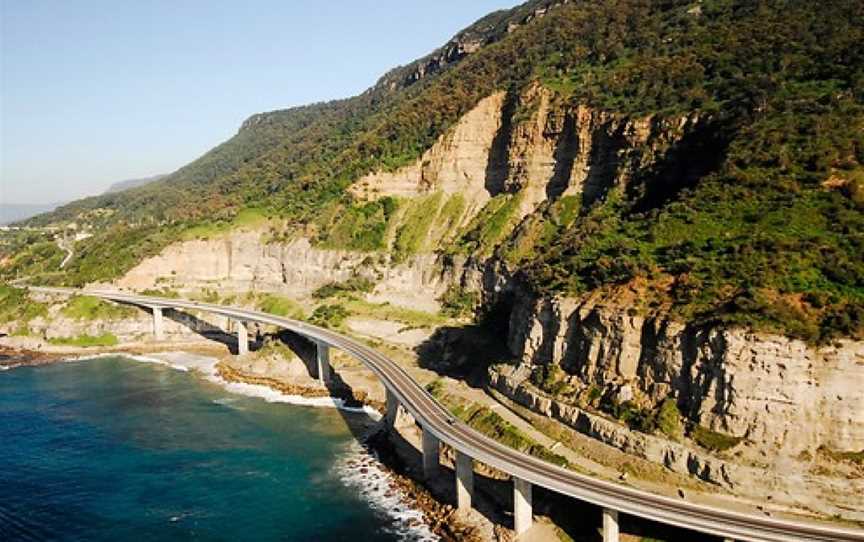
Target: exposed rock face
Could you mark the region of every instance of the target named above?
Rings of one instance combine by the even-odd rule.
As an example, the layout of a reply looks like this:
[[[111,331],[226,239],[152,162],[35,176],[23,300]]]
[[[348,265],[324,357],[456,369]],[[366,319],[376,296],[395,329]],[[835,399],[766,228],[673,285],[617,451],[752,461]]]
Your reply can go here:
[[[365,199],[375,199],[383,196],[414,197],[440,190],[447,194],[461,193],[468,203],[463,224],[480,210],[491,197],[501,193],[520,193],[520,219],[533,211],[540,203],[567,195],[580,196],[583,207],[588,207],[614,189],[637,189],[640,174],[678,160],[673,154],[676,149],[693,147],[691,140],[701,140],[708,122],[694,115],[666,118],[650,116],[634,118],[588,107],[567,105],[550,90],[536,83],[518,96],[497,93],[481,101],[415,163],[394,172],[377,172],[358,179],[349,190],[353,195]],[[670,183],[684,183],[678,177],[687,177],[690,166],[677,167],[669,173]]]
[[[733,454],[717,455],[655,435],[651,435],[631,430],[617,422],[569,403],[555,399],[537,389],[529,381],[531,370],[526,364],[516,367],[504,367],[490,372],[490,385],[523,406],[566,424],[599,441],[641,458],[663,465],[674,472],[693,476],[721,487],[728,491],[754,499],[770,499],[779,505],[788,505],[864,521],[864,510],[849,508],[864,490],[864,478],[848,476],[843,478],[810,470],[807,461],[798,461],[788,458],[781,458],[774,463],[744,464]]]
[[[693,422],[718,431],[744,437],[769,449],[794,454],[824,446],[834,450],[855,451],[864,449],[864,394],[860,394],[860,383],[864,381],[864,343],[847,341],[825,348],[816,348],[794,339],[723,327],[693,328],[665,319],[635,316],[622,309],[564,299],[534,299],[524,296],[517,304],[510,321],[509,348],[527,364],[557,364],[583,384],[619,388],[630,385],[636,401],[653,406],[671,394],[676,397],[682,413]]]
[[[144,261],[133,269],[117,282],[117,286],[139,290],[157,287],[163,284],[176,284],[186,288],[218,288],[233,291],[245,291],[251,289],[279,292],[294,296],[306,296],[325,284],[345,281],[357,274],[371,278],[377,285],[373,298],[427,310],[438,310],[437,298],[447,287],[454,269],[445,270],[434,255],[420,255],[397,266],[376,266],[368,262],[366,253],[319,249],[312,246],[308,239],[302,238],[286,243],[265,243],[262,232],[235,232],[217,239],[188,241],[172,245],[157,256]]]
[[[455,127],[446,134],[415,163],[391,173],[384,172],[370,174],[358,180],[350,189],[355,196],[368,199],[374,199],[384,196],[410,197],[427,194],[439,190],[447,194],[460,193],[475,211],[480,209],[495,192],[486,185],[488,163],[494,141],[502,127],[502,108],[505,96],[502,91],[483,100],[460,120]]]

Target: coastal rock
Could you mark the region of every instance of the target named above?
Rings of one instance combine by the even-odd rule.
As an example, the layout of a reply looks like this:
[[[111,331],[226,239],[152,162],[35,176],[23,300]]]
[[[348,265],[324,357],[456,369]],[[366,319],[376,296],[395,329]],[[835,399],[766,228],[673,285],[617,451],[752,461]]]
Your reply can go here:
[[[675,397],[684,417],[694,423],[755,442],[769,453],[781,450],[788,456],[806,451],[812,453],[820,447],[841,451],[864,450],[864,396],[860,392],[860,383],[864,381],[864,343],[844,340],[830,347],[815,347],[795,339],[723,326],[691,327],[665,318],[637,316],[622,308],[564,298],[538,299],[526,295],[520,298],[511,314],[508,341],[511,352],[527,365],[557,365],[583,385],[605,388],[627,386],[632,400],[655,407],[669,395]]]
[[[718,455],[667,439],[660,435],[651,435],[630,429],[619,422],[546,394],[530,384],[530,367],[503,365],[490,370],[490,387],[502,393],[524,407],[558,421],[600,442],[632,455],[664,466],[674,472],[695,477],[723,488],[729,492],[749,498],[774,500],[779,503],[820,511],[827,514],[837,514],[859,520],[864,520],[861,510],[850,511],[849,505],[855,503],[864,490],[864,478],[845,475],[841,478],[820,469],[811,469],[810,461],[797,461],[787,457],[782,460],[782,466],[765,463],[760,464],[743,462],[737,453]],[[754,446],[748,442],[744,446]]]

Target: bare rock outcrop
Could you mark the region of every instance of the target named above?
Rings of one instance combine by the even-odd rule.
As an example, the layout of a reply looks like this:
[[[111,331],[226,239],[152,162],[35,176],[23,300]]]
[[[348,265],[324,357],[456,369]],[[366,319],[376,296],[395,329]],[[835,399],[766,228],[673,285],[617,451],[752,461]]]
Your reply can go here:
[[[490,372],[490,386],[525,407],[563,423],[596,440],[632,455],[664,466],[674,472],[695,477],[723,488],[727,492],[758,500],[767,499],[779,505],[817,511],[826,515],[835,515],[859,521],[864,520],[864,511],[848,507],[864,490],[864,478],[842,478],[810,468],[809,462],[784,458],[776,464],[752,462],[743,463],[736,454],[723,454],[719,456],[683,443],[633,430],[612,419],[550,396],[536,388],[530,381],[531,368],[527,365],[498,367]],[[744,446],[759,447],[753,443],[747,442]]]
[[[630,386],[637,402],[654,406],[670,395],[676,398],[683,415],[694,423],[755,442],[773,453],[781,449],[786,455],[813,452],[821,446],[834,450],[853,451],[864,449],[864,396],[860,392],[860,383],[864,381],[864,343],[846,340],[829,347],[816,347],[794,339],[723,326],[690,327],[662,317],[645,317],[630,313],[625,309],[569,299],[535,299],[524,296],[513,311],[510,323],[509,347],[526,365],[557,364],[577,383],[604,388]]]
[[[325,284],[345,281],[356,275],[367,277],[376,285],[372,299],[433,311],[438,309],[438,298],[447,288],[458,268],[443,266],[436,255],[421,254],[397,265],[379,265],[370,263],[368,253],[321,249],[314,246],[304,237],[288,242],[266,242],[265,232],[238,231],[213,239],[187,241],[171,245],[158,255],[142,262],[116,282],[118,287],[140,290],[174,284],[183,289],[219,288],[222,292],[256,290],[276,292],[298,297],[307,296]]]
[[[486,185],[488,161],[496,137],[502,127],[502,109],[506,93],[500,92],[482,100],[451,129],[445,134],[415,163],[392,172],[372,173],[356,181],[348,190],[358,198],[374,199],[384,196],[413,197],[439,191],[449,194],[460,193],[469,205],[469,215],[478,210],[487,202],[492,194]]]

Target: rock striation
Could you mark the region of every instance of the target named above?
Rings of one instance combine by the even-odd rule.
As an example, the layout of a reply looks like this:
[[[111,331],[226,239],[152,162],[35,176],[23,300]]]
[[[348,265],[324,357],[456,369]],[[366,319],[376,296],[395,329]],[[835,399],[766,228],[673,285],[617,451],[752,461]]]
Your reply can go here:
[[[346,281],[355,276],[365,276],[377,284],[372,298],[435,312],[439,307],[437,299],[448,286],[453,270],[444,268],[436,255],[422,254],[395,265],[378,265],[370,262],[368,253],[321,249],[313,246],[307,237],[285,242],[267,242],[263,231],[237,231],[215,239],[185,241],[169,246],[160,254],[144,261],[118,280],[116,285],[122,288],[141,290],[170,285],[189,290],[208,288],[240,292],[251,290],[269,291],[304,298],[325,284]]]
[[[864,343],[843,340],[832,346],[818,348],[794,339],[722,326],[693,327],[661,317],[645,317],[629,313],[625,308],[563,298],[539,299],[523,296],[516,304],[511,316],[508,342],[510,350],[527,366],[553,364],[561,367],[578,384],[625,391],[635,402],[655,407],[668,396],[675,398],[683,415],[693,423],[758,443],[773,452],[781,450],[788,455],[813,452],[820,447],[846,451],[864,450],[864,399],[859,385],[864,379]]]

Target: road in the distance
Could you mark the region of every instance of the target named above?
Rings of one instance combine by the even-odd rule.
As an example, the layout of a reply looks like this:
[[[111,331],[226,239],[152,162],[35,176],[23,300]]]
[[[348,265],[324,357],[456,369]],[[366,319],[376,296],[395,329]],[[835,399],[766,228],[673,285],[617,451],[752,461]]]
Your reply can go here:
[[[399,400],[400,404],[415,418],[425,431],[429,431],[437,438],[472,458],[536,485],[606,508],[667,524],[738,540],[777,542],[801,541],[864,542],[864,530],[841,527],[825,523],[795,521],[745,513],[687,502],[584,475],[557,466],[505,446],[458,421],[453,423],[448,411],[441,405],[397,363],[355,340],[318,326],[261,312],[212,304],[158,297],[133,295],[109,291],[30,287],[32,291],[65,295],[84,294],[109,300],[139,305],[203,311],[245,321],[274,325],[345,351],[364,363]]]

